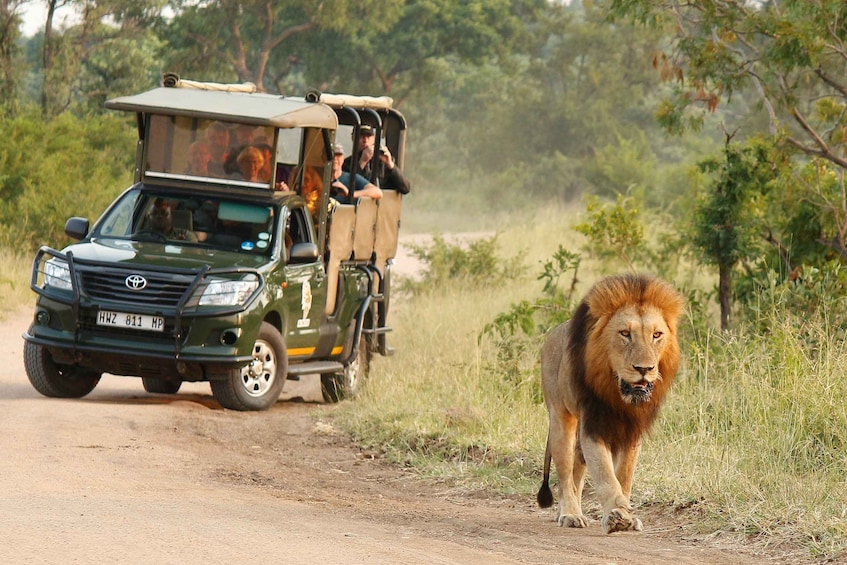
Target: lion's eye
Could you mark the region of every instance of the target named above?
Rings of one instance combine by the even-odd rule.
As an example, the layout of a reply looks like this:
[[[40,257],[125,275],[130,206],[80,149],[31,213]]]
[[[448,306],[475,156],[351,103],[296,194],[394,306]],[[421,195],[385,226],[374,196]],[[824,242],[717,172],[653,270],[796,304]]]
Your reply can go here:
[[[663,333],[664,332],[659,331],[655,331],[653,334],[653,339],[658,339],[662,337]]]
[[[629,330],[621,330],[619,333],[621,336],[628,339],[630,337],[631,333]]]

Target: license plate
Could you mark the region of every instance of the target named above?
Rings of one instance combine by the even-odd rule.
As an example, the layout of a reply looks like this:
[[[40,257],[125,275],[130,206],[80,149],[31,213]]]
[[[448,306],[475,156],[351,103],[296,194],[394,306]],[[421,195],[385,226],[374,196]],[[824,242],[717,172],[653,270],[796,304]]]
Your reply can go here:
[[[164,331],[165,323],[164,318],[160,316],[144,315],[124,312],[106,311],[100,310],[97,315],[97,325],[104,326],[125,328],[150,331],[156,331],[160,332]]]

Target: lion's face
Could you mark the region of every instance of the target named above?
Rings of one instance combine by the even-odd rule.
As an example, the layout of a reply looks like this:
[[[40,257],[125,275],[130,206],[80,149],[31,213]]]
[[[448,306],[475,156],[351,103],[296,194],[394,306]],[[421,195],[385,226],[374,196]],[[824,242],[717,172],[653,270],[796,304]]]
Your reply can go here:
[[[660,372],[659,363],[670,335],[670,330],[660,310],[656,307],[629,305],[616,311],[604,328],[601,338],[608,348],[609,360],[618,383],[619,393],[625,402],[631,404],[639,404],[650,401],[655,383],[663,378]]]

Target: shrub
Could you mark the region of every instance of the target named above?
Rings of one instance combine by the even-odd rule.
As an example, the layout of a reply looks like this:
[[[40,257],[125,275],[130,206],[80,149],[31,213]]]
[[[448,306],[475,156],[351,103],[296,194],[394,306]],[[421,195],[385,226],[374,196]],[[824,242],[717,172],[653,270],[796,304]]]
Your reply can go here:
[[[411,253],[426,266],[418,280],[406,279],[399,283],[400,290],[417,293],[446,284],[458,284],[477,287],[481,285],[497,284],[505,280],[520,277],[524,270],[521,259],[517,257],[503,259],[497,256],[497,236],[473,239],[465,244],[448,242],[441,234],[435,234],[431,244],[410,245]]]

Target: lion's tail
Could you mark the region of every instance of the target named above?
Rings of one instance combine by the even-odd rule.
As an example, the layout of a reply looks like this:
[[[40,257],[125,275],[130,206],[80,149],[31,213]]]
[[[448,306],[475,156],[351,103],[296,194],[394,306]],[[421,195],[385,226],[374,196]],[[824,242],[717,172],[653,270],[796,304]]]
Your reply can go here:
[[[537,494],[537,502],[540,508],[547,508],[553,505],[554,500],[552,492],[549,485],[550,472],[551,468],[551,459],[552,459],[549,442],[549,433],[545,449],[543,473],[543,479],[542,484]]]

